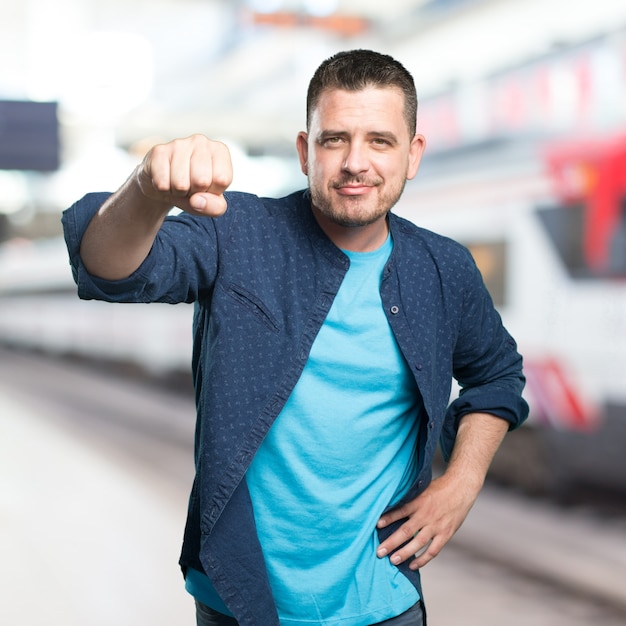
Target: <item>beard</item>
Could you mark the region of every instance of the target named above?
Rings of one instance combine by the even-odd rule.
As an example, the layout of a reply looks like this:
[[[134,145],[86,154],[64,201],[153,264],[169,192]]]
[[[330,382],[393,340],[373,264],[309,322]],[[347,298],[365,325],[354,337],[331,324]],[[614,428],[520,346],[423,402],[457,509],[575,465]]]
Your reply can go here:
[[[330,181],[326,190],[309,178],[309,189],[313,206],[324,216],[337,225],[349,228],[367,226],[386,216],[402,195],[406,181],[404,180],[386,190],[383,185],[384,181],[379,178],[371,179],[353,176]],[[359,196],[342,196],[335,194],[334,190],[350,184],[361,184],[374,187],[365,197]]]

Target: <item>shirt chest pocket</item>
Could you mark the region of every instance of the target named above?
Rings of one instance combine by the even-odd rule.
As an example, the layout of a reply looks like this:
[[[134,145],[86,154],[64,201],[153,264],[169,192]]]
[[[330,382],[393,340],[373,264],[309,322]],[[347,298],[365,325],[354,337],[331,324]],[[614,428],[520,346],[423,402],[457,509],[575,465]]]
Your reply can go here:
[[[253,315],[256,320],[264,325],[270,330],[276,333],[280,333],[280,326],[276,318],[262,300],[243,286],[231,282],[225,289],[226,293],[236,305]]]

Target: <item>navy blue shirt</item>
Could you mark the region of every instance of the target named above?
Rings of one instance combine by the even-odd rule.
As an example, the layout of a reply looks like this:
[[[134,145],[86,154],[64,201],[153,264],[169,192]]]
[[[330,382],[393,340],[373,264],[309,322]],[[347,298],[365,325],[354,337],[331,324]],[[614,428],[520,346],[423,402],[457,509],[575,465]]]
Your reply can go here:
[[[145,262],[127,279],[108,282],[88,274],[78,254],[83,231],[109,194],[90,194],[64,212],[63,221],[72,269],[81,298],[125,302],[195,302],[192,366],[197,406],[195,449],[196,474],[191,495],[181,559],[183,570],[190,566],[205,571],[228,607],[242,626],[272,626],[278,624],[244,476],[253,456],[299,378],[311,348],[349,266],[349,258],[331,242],[318,225],[311,211],[309,194],[304,190],[276,200],[235,192],[226,193],[228,209],[220,218],[197,217],[183,213],[166,219]],[[395,246],[383,273],[380,290],[385,313],[400,348],[414,375],[425,412],[420,435],[422,467],[405,500],[416,497],[430,483],[432,459],[439,442],[445,459],[451,454],[460,417],[471,412],[489,412],[517,427],[526,417],[529,409],[520,394],[524,385],[522,362],[513,339],[504,328],[469,252],[456,242],[423,229],[391,213],[388,222]],[[419,573],[399,566],[421,593]],[[460,397],[449,403],[453,376],[461,386]],[[380,532],[382,541],[396,529],[400,522]]]

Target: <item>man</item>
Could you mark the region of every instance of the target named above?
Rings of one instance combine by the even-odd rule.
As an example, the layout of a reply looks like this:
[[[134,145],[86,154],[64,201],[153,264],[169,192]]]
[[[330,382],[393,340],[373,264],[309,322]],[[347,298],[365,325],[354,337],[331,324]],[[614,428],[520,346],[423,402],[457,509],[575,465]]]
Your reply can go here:
[[[390,213],[408,179],[415,177],[426,142],[416,131],[417,100],[412,77],[401,64],[386,55],[358,50],[336,54],[321,65],[310,83],[307,100],[307,130],[297,136],[297,152],[310,188],[281,199],[261,199],[249,194],[225,192],[233,176],[227,147],[199,135],[154,147],[118,193],[89,195],[64,213],[64,224],[73,269],[81,297],[123,301],[195,302],[193,370],[198,412],[195,455],[196,469],[181,560],[188,590],[196,597],[198,624],[366,626],[381,623],[397,626],[426,624],[418,570],[436,556],[462,523],[481,489],[489,464],[507,430],[520,425],[528,410],[520,395],[524,382],[517,346],[502,325],[468,251],[459,244],[419,228]],[[432,481],[431,464],[438,440],[448,464],[444,474]],[[461,385],[461,396],[448,407],[453,375]],[[173,205],[184,210],[179,216],[166,217]]]

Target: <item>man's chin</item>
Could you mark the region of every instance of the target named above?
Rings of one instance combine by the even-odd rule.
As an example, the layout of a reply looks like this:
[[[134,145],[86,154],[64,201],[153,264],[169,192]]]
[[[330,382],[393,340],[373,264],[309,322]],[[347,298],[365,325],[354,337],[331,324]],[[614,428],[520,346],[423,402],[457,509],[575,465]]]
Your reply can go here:
[[[348,228],[356,228],[370,225],[386,215],[387,211],[373,211],[365,206],[360,206],[364,203],[355,198],[348,198],[347,202],[337,203],[322,202],[318,203],[314,202],[315,209],[327,219],[340,226]]]
[[[380,219],[380,216],[373,218],[358,218],[354,217],[352,218],[344,216],[339,216],[334,219],[331,218],[334,223],[342,227],[347,228],[358,228],[368,226],[374,223]]]

